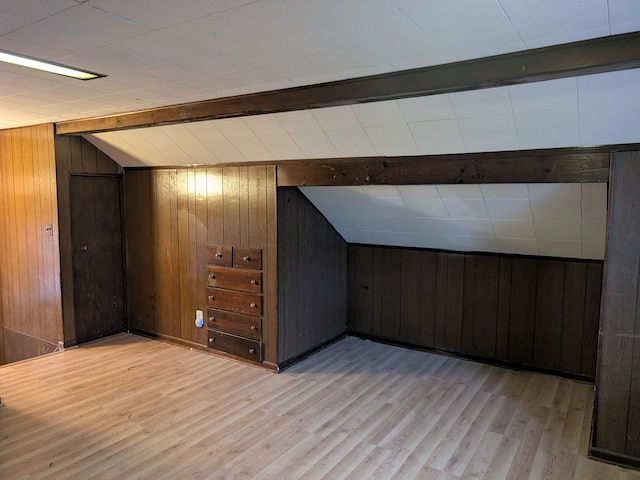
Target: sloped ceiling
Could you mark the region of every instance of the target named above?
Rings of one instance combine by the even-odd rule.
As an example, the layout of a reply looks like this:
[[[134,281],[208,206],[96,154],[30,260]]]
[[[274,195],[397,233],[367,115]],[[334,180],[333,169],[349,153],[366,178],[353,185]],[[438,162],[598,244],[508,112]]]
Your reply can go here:
[[[574,0],[537,2],[516,0],[188,0],[8,0],[0,3],[0,49],[36,56],[109,75],[87,83],[0,64],[0,128],[115,114],[174,104],[305,85],[483,57],[640,30],[640,8],[636,0]],[[640,142],[636,119],[640,116],[640,70],[636,69],[527,84],[433,96],[86,135],[88,139],[125,167],[166,166],[309,158],[463,153]],[[368,199],[357,212],[333,211],[332,198],[351,197],[353,189],[303,189],[349,241],[593,258],[603,249],[603,186],[568,186],[559,195],[579,204],[572,217],[539,217],[536,212],[539,190],[526,186],[388,188],[358,187],[358,196]],[[438,197],[445,207],[439,222],[421,221],[415,201],[427,205]],[[464,219],[452,204],[475,200],[483,205],[476,217]],[[529,204],[529,217],[521,212],[513,219],[494,205]],[[553,222],[569,222],[561,235],[544,234]],[[381,199],[398,206],[391,214],[379,215]],[[427,232],[413,232],[401,219],[411,218]],[[561,243],[553,250],[549,242],[580,242],[580,248]],[[513,231],[498,222],[523,222]],[[367,201],[374,209],[363,210]]]

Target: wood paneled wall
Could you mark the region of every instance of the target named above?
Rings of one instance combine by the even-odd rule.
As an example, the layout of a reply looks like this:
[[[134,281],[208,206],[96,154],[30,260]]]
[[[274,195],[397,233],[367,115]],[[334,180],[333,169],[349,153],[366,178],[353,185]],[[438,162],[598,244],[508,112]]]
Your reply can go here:
[[[462,254],[412,249],[361,246],[353,245],[348,249],[349,279],[349,329],[354,332],[393,341],[465,355],[592,378],[595,374],[597,333],[599,314],[602,262],[519,257],[484,254]]]
[[[326,219],[296,187],[278,187],[278,228],[279,362],[284,362],[307,352],[345,333],[347,326],[347,244]]]
[[[60,238],[60,249],[62,300],[62,306],[64,314],[64,338],[65,346],[76,345],[73,280],[70,205],[70,196],[69,183],[71,174],[100,175],[122,175],[122,170],[113,160],[82,137],[55,136],[55,151],[58,193],[58,207]]]
[[[640,209],[640,152],[616,153],[612,162],[609,210],[609,222],[603,291],[603,302],[600,338],[601,346],[594,413],[594,431],[592,437],[592,455],[640,467],[640,217],[638,213]]]
[[[0,278],[1,302],[0,327],[4,329],[1,359],[8,363],[53,351],[63,339],[60,274],[57,199],[53,126],[49,124],[0,131]]]
[[[195,309],[206,311],[205,283],[207,278],[205,255],[207,243],[263,248],[264,319],[263,324],[264,360],[277,365],[277,246],[275,165],[246,167],[158,169],[125,169],[125,235],[127,239],[127,254],[129,297],[129,324],[132,329],[193,346],[204,347],[207,342],[207,330],[195,327]]]

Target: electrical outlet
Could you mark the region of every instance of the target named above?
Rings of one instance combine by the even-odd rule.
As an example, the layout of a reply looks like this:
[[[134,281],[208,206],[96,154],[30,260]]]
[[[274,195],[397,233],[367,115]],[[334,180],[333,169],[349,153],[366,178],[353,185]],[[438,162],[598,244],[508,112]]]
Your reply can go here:
[[[199,328],[203,327],[204,323],[204,319],[203,312],[202,310],[196,310],[196,316],[195,323],[198,328]]]

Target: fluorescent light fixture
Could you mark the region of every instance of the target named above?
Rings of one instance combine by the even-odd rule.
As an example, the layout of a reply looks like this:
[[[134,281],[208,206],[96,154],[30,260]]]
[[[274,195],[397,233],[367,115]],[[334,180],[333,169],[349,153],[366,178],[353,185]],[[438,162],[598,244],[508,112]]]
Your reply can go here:
[[[88,80],[106,76],[100,74],[78,70],[71,67],[13,53],[0,50],[0,61],[3,62],[56,74],[82,80]]]

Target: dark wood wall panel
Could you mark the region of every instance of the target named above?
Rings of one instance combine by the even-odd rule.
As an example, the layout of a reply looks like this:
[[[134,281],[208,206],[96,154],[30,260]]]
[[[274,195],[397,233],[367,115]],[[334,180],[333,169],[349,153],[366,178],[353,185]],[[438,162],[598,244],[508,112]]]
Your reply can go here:
[[[113,160],[82,137],[58,136],[54,139],[56,172],[60,244],[60,260],[64,333],[65,346],[76,345],[74,301],[71,229],[70,185],[70,175],[75,174],[98,175],[122,175],[122,169]]]
[[[277,314],[276,205],[275,166],[246,167],[204,168],[126,169],[125,174],[125,229],[126,233],[129,295],[129,324],[132,329],[187,344],[205,346],[207,342],[207,329],[195,327],[195,309],[206,311],[206,243],[232,245],[259,248],[263,249],[264,317],[263,326],[264,360],[273,364],[277,364]]]
[[[349,329],[354,332],[413,345],[536,368],[594,378],[602,262],[590,261],[516,257],[487,254],[470,254],[439,252],[425,250],[351,245],[348,250]]]
[[[610,191],[609,220],[600,338],[601,346],[594,416],[595,430],[592,441],[592,454],[640,466],[640,308],[640,242],[640,217],[638,213],[640,206],[640,192],[637,187],[640,180],[640,152],[615,153],[612,165]]]
[[[53,351],[63,339],[60,276],[60,267],[53,126],[48,124],[0,131],[0,255],[1,325],[4,329],[3,354],[6,363]]]
[[[309,351],[346,332],[347,312],[347,250],[346,243],[329,223],[296,187],[280,187],[278,191],[278,265],[279,341],[279,361],[283,363]]]

